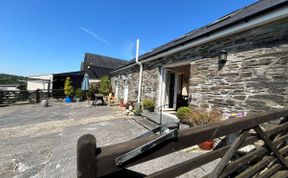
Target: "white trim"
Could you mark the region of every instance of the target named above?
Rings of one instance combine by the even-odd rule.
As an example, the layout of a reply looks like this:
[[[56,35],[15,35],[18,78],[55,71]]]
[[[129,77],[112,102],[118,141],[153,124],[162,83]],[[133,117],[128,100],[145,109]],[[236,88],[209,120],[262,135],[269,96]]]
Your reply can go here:
[[[174,92],[173,103],[173,110],[176,110],[176,106],[177,102],[176,104],[177,100],[178,87],[179,73],[176,71],[172,71],[175,72],[174,88]]]
[[[129,89],[128,85],[125,85],[124,87],[123,94],[124,99],[123,97],[124,100],[124,103],[127,103],[129,94]]]
[[[158,107],[160,107],[161,106],[163,102],[161,101],[162,99],[163,92],[162,91],[163,85],[162,87],[163,83],[162,84],[163,80],[163,75],[164,69],[162,66],[160,70],[159,81],[159,90],[158,95],[159,93],[158,100]]]
[[[168,69],[163,68],[163,78],[162,83],[163,85],[162,92],[163,90],[162,95],[161,101],[162,100],[161,106],[162,104],[162,110],[166,109],[165,108],[165,106],[163,106],[165,103],[165,96],[166,98],[165,94],[166,96],[165,90],[166,92],[166,80],[167,74],[166,76],[167,70]]]
[[[196,46],[199,45],[210,42],[211,41],[216,40],[220,38],[244,31],[262,25],[288,17],[288,7],[286,6],[285,6],[266,15],[263,15],[250,20],[250,21],[236,25],[233,27],[227,28],[207,37],[201,38],[188,44],[171,50],[166,52],[161,53],[155,56],[153,56],[142,61],[140,62],[145,63],[155,59],[170,55]],[[120,71],[131,67],[137,65],[136,63],[130,65],[114,71],[112,73]]]

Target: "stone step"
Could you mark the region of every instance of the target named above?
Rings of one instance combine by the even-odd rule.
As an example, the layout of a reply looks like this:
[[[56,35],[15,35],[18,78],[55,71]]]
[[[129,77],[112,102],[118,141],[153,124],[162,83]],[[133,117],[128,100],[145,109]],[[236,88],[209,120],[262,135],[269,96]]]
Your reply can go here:
[[[150,130],[158,126],[158,124],[155,124],[157,123],[151,121],[148,119],[144,117],[138,117],[134,118],[134,120],[147,129]]]

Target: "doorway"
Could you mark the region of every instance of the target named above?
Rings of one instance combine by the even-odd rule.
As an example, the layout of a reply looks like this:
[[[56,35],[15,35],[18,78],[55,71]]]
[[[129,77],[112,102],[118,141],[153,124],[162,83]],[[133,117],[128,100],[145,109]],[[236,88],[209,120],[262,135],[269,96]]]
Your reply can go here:
[[[176,110],[180,107],[184,106],[188,106],[189,94],[189,89],[190,69],[190,63],[186,64],[178,65],[173,65],[173,67],[170,67],[170,66],[162,68],[160,83],[161,82],[160,90],[161,88],[161,93],[160,95],[161,99],[159,104],[162,105],[164,110]]]

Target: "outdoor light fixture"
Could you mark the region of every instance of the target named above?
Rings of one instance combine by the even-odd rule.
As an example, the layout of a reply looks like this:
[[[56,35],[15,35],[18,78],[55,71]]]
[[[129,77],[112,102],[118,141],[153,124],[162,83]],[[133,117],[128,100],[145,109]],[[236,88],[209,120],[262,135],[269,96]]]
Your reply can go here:
[[[227,51],[226,50],[222,50],[219,54],[219,61],[223,63],[225,63],[227,60]]]
[[[90,69],[92,67],[89,65],[87,65],[87,69]]]
[[[219,72],[225,65],[227,60],[227,51],[226,50],[222,50],[219,54],[218,61],[218,68]]]

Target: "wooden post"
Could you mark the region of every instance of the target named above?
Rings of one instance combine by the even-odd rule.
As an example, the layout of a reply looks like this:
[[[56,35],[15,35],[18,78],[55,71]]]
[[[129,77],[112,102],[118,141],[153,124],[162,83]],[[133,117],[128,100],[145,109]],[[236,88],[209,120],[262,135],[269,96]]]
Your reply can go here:
[[[0,104],[3,104],[3,92],[4,91],[0,90]]]
[[[40,90],[38,88],[36,91],[36,103],[40,103]]]
[[[96,169],[95,169],[97,165],[96,164],[96,139],[93,135],[89,134],[87,134],[80,137],[77,142],[77,178],[95,178],[97,174],[96,173]]]

